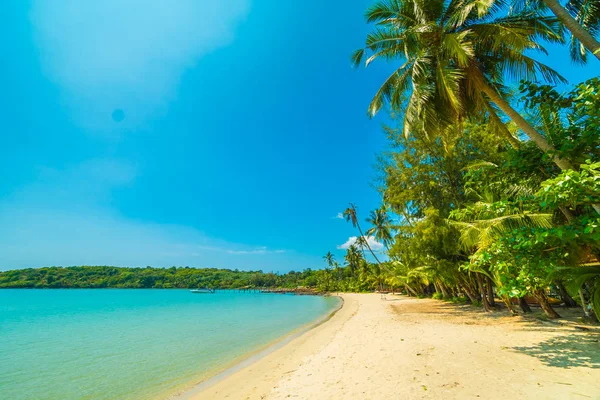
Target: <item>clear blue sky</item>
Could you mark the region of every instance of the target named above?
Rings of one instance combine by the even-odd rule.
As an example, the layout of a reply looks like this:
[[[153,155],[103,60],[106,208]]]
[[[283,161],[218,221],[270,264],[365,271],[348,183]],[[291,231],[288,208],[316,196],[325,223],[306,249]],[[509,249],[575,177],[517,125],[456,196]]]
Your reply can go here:
[[[105,0],[98,2],[75,0],[9,0],[2,5],[0,84],[0,270],[54,265],[191,266],[285,271],[322,267],[322,256],[330,249],[341,259],[344,251],[335,249],[357,233],[337,216],[351,201],[356,203],[362,218],[380,202],[370,184],[375,176],[375,155],[386,146],[380,128],[384,117],[370,120],[365,113],[369,100],[390,67],[374,65],[367,70],[352,70],[348,55],[363,43],[367,29],[362,14],[371,1],[189,0]],[[597,72],[597,64],[584,68],[572,66],[565,51],[554,49],[549,63],[575,83]]]

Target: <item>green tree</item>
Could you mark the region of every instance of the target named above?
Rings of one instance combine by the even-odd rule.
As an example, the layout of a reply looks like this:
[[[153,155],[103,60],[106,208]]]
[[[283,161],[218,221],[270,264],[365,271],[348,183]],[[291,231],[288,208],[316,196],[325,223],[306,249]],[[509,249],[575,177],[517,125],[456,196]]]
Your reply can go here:
[[[496,1],[456,0],[381,0],[366,11],[367,22],[375,23],[375,29],[367,36],[365,48],[355,52],[352,57],[355,65],[359,65],[369,52],[365,66],[380,58],[388,60],[400,59],[405,61],[382,85],[369,106],[369,113],[374,116],[387,101],[394,110],[404,110],[404,134],[421,133],[432,135],[442,134],[450,127],[470,116],[490,115],[490,123],[500,124],[495,107],[500,108],[543,152],[547,153],[561,169],[573,169],[571,162],[558,156],[555,147],[507,102],[505,77],[534,80],[540,77],[550,82],[565,81],[556,71],[530,57],[529,51],[545,51],[540,42],[563,42],[557,19],[526,11],[505,16],[500,14],[502,4]],[[507,129],[502,129],[508,140],[514,141]]]
[[[356,245],[353,244],[348,247],[345,257],[345,261],[350,269],[352,275],[358,270],[360,262],[363,259]]]
[[[379,260],[373,251],[364,235],[357,218],[357,210],[354,204],[350,203],[350,206],[343,212],[343,216],[347,222],[352,222],[353,227],[357,228],[364,243],[378,264],[380,264]]]
[[[366,231],[367,236],[373,236],[377,240],[382,243],[389,250],[389,245],[393,242],[392,227],[391,219],[388,214],[385,206],[381,206],[381,207],[371,212],[367,222],[373,226]]]
[[[333,267],[336,262],[335,259],[335,257],[330,251],[323,257],[325,261],[330,268]]]
[[[587,50],[600,59],[600,42],[593,36],[597,34],[600,23],[600,4],[595,0],[569,0],[564,8],[558,0],[517,0],[514,2],[517,8],[530,7],[543,11],[548,7],[571,33],[571,42],[570,44],[571,56],[574,61],[585,63],[587,60]]]

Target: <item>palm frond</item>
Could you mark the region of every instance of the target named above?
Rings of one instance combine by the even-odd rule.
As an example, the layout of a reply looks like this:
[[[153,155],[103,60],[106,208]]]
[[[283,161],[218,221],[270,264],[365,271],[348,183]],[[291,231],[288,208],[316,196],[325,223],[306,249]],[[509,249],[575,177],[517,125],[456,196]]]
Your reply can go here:
[[[356,67],[360,66],[360,65],[365,54],[365,49],[359,49],[355,51],[354,51],[351,56],[351,61],[353,66]]]

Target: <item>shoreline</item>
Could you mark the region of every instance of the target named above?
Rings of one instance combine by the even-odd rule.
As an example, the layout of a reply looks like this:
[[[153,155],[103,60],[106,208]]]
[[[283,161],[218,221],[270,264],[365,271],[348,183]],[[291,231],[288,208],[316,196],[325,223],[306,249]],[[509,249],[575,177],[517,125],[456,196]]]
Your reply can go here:
[[[340,305],[328,315],[298,332],[292,334],[263,350],[264,354],[248,363],[243,365],[238,364],[239,368],[234,367],[229,369],[217,380],[209,385],[204,386],[202,382],[189,391],[183,393],[183,397],[176,397],[176,400],[228,399],[259,399],[264,398],[276,382],[305,355],[314,351],[318,351],[320,346],[328,340],[338,327],[356,313],[357,303],[343,294],[338,294],[334,296],[341,299]]]
[[[598,332],[588,333],[567,326],[550,326],[530,317],[511,316],[506,313],[485,313],[480,310],[429,299],[417,299],[391,295],[383,299],[377,294],[342,294],[343,306],[326,321],[283,343],[247,365],[241,365],[208,387],[197,386],[194,391],[186,393],[185,399],[198,400],[216,399],[283,400],[290,398],[319,400],[408,398],[413,399],[453,399],[476,398],[496,399],[517,398],[553,399],[576,398],[600,398],[600,349]]]
[[[259,362],[273,353],[289,345],[290,343],[331,320],[344,307],[345,303],[343,296],[339,295],[329,295],[329,297],[337,297],[340,304],[324,315],[292,331],[285,335],[274,340],[235,359],[223,366],[216,368],[211,371],[207,371],[199,377],[199,381],[193,385],[189,385],[184,389],[180,389],[177,393],[167,397],[167,399],[178,400],[192,400],[200,397],[197,397],[214,386]],[[321,294],[314,294],[314,296],[324,296]]]

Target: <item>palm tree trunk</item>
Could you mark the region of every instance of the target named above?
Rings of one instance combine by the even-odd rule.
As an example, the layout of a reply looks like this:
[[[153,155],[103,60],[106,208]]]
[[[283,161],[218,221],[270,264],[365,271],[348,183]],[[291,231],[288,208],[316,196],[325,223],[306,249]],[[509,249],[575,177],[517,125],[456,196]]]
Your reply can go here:
[[[460,275],[458,279],[462,281],[460,285],[464,292],[472,303],[474,303],[480,300],[480,298],[478,295],[476,287],[473,286],[466,277]]]
[[[514,310],[511,300],[511,298],[507,295],[503,295],[501,296],[503,301],[507,307],[507,308],[512,315],[516,315],[517,314]]]
[[[548,300],[548,299],[543,290],[539,289],[534,289],[533,293],[535,297],[538,301],[541,307],[549,319],[553,319],[560,318],[562,317],[553,309]]]
[[[521,297],[517,300],[519,300],[519,305],[523,313],[528,313],[532,312],[532,311],[524,297]]]
[[[505,125],[497,114],[495,109],[489,105],[488,110],[490,117],[498,127],[513,149],[519,149],[521,142],[516,138],[512,134]]]
[[[572,223],[575,218],[575,217],[571,211],[567,208],[563,206],[558,206],[559,209],[567,219],[567,222]],[[600,211],[599,210],[595,210],[598,211],[600,214]]]
[[[412,224],[412,223],[409,218],[405,210],[403,209],[402,208],[401,212],[403,216],[411,228],[415,228],[414,227]]]
[[[463,286],[463,290],[464,292],[471,302],[472,303],[479,301],[479,298],[470,290],[471,289],[466,287],[468,286]]]
[[[407,284],[404,284],[405,288],[407,291],[407,293],[411,293],[416,297],[418,296],[417,292],[411,287]]]
[[[576,38],[595,56],[600,60],[600,42],[593,37],[590,32],[580,25],[576,19],[556,0],[543,0],[545,4],[549,7],[556,16],[572,34]]]
[[[514,121],[517,125],[544,153],[551,153],[554,162],[561,170],[574,169],[573,165],[568,160],[559,158],[553,154],[556,150],[546,139],[543,135],[542,135],[521,116],[508,102],[503,99],[497,91],[486,83],[484,77],[481,76],[481,82],[483,91],[490,99],[496,105],[510,118]]]
[[[448,294],[448,292],[444,284],[441,280],[439,280],[438,284],[442,293],[443,297],[446,299],[450,297]]]
[[[486,283],[487,291],[489,302],[492,307],[495,307],[495,300],[493,288],[492,281],[489,277],[486,276]]]
[[[370,252],[379,265],[381,265],[381,263],[380,261],[375,254],[368,243],[368,241],[365,237],[359,224],[357,222],[357,227],[361,236],[365,239],[365,243]]]
[[[560,294],[561,299],[565,305],[565,307],[576,307],[578,306],[574,299],[570,296],[563,283],[559,280],[555,280],[554,282],[558,289]]]
[[[483,306],[485,311],[488,312],[492,311],[492,309],[488,301],[483,283],[483,279],[481,277],[480,273],[476,273],[475,276],[476,274],[477,281],[481,295]]]
[[[569,160],[563,159],[555,155],[556,149],[533,127],[506,101],[501,97],[497,91],[486,83],[482,74],[477,70],[480,75],[480,82],[482,85],[483,91],[490,99],[494,103],[508,116],[516,123],[519,127],[542,151],[551,155],[554,163],[562,170],[575,169]],[[600,204],[592,204],[592,208],[600,215]],[[543,0],[547,2],[555,0]]]
[[[590,314],[588,310],[587,305],[584,294],[581,288],[580,287],[579,292],[580,300],[581,302],[585,317],[588,318],[590,317]]]

